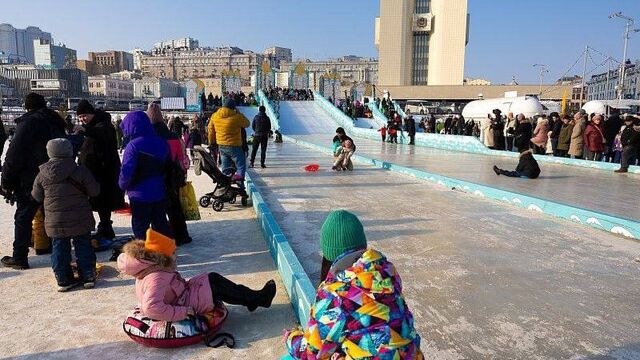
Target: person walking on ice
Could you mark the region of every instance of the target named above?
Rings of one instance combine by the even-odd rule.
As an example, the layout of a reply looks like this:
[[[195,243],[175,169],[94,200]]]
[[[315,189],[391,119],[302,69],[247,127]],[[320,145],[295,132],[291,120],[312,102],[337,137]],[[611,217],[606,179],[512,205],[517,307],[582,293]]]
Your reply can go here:
[[[541,171],[538,164],[533,155],[532,150],[525,150],[520,152],[520,159],[515,171],[509,171],[501,169],[494,165],[493,169],[496,175],[504,175],[508,177],[518,177],[525,178],[534,179],[538,178]]]

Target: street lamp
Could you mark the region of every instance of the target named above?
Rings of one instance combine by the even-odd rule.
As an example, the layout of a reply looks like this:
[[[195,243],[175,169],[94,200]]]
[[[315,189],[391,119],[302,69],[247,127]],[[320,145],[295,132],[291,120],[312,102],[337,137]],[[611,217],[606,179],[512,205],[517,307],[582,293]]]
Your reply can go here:
[[[533,66],[534,68],[538,68],[540,72],[540,80],[539,97],[541,97],[542,93],[542,89],[544,81],[544,78],[545,74],[549,72],[549,70],[547,70],[547,65],[545,64],[534,64]]]
[[[623,99],[624,95],[624,83],[626,75],[626,64],[627,56],[628,42],[630,38],[631,33],[640,32],[640,29],[632,29],[634,23],[634,19],[630,17],[626,16],[621,12],[617,12],[609,15],[609,19],[618,18],[622,19],[626,21],[624,33],[624,47],[619,80],[618,91],[618,99]]]

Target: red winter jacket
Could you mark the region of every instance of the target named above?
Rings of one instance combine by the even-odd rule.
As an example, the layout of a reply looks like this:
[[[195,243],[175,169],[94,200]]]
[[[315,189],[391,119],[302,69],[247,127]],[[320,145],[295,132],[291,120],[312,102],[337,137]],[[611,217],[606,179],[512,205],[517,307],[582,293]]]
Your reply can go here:
[[[605,144],[606,142],[603,129],[601,125],[597,125],[592,122],[587,125],[584,135],[584,139],[585,145],[589,150],[591,152],[603,152],[605,149]]]

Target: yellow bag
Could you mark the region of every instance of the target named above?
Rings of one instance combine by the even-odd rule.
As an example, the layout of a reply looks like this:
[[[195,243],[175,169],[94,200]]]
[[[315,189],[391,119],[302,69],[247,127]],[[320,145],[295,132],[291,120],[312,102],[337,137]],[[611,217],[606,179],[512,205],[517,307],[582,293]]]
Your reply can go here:
[[[50,244],[49,239],[46,233],[44,225],[44,213],[42,207],[40,207],[37,212],[32,222],[32,236],[33,248],[36,250],[46,250],[50,248]]]
[[[201,218],[199,211],[199,207],[198,203],[196,199],[195,192],[192,183],[189,181],[187,181],[186,185],[179,189],[180,200],[183,212],[187,221],[191,221],[200,220]]]

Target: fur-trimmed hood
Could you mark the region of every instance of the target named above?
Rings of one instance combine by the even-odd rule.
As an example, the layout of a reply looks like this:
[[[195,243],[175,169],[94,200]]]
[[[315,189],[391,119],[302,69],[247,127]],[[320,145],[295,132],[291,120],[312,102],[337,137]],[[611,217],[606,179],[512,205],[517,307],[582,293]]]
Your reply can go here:
[[[521,153],[520,153],[519,157],[522,157],[526,155],[526,154],[530,154],[533,155],[533,151],[531,150],[527,150],[525,151]]]
[[[126,244],[123,248],[123,252],[118,258],[118,267],[120,271],[137,278],[140,279],[151,273],[160,271],[165,272],[176,272],[176,264],[174,259],[163,254],[156,252],[149,251],[145,249],[143,240],[136,240]]]

